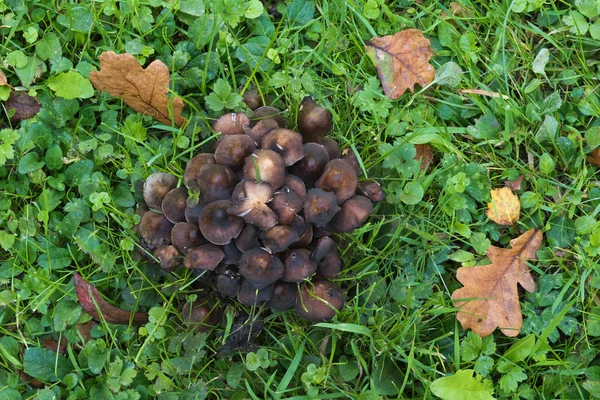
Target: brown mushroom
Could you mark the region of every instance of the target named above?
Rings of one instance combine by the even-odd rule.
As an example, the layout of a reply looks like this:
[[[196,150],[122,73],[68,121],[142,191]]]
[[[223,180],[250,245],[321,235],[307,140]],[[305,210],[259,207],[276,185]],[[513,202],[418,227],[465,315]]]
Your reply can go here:
[[[324,236],[319,239],[314,246],[313,250],[310,257],[315,263],[319,263],[326,255],[333,252],[337,252],[337,245],[330,236]]]
[[[280,311],[284,311],[294,307],[296,302],[297,294],[297,284],[289,283],[281,281],[277,281],[274,286],[273,295],[268,305]]]
[[[284,181],[284,187],[288,188],[296,194],[300,199],[303,203],[306,199],[307,189],[302,179],[292,174],[287,174]]]
[[[328,153],[330,161],[331,160],[343,157],[342,156],[342,151],[340,146],[337,141],[329,137],[325,137],[321,139],[319,143],[323,145]]]
[[[252,87],[244,92],[242,96],[242,100],[250,109],[254,110],[264,105],[265,100],[268,101],[268,97],[259,93],[256,87]]]
[[[233,190],[238,181],[236,174],[229,168],[221,165],[209,164],[202,167],[198,173],[197,178],[200,190],[200,195],[201,201],[205,204],[211,203],[218,200],[228,200],[231,196]]]
[[[185,186],[189,188],[197,187],[197,176],[200,170],[204,165],[211,164],[215,164],[214,154],[210,153],[200,153],[189,160],[186,166],[183,177]]]
[[[222,136],[217,145],[214,155],[215,160],[217,164],[225,166],[235,171],[239,170],[244,164],[246,157],[252,154],[255,150],[254,140],[250,136],[243,134],[238,135],[228,135]]]
[[[204,207],[202,204],[197,204],[193,206],[190,207],[189,204],[188,205],[184,211],[186,222],[190,223],[197,224],[200,213]]]
[[[258,240],[259,228],[254,225],[246,224],[234,242],[237,248],[243,253],[250,250],[255,248],[259,248],[261,245]]]
[[[299,197],[291,190],[284,186],[282,189],[274,194],[272,200],[269,204],[270,209],[272,209],[277,217],[280,225],[290,225],[295,220],[296,214],[302,211],[303,207],[303,203]]]
[[[310,189],[307,194],[307,198],[304,204],[304,209],[305,221],[318,227],[326,225],[340,209],[337,198],[334,193],[328,192],[321,189],[316,188],[314,189]]]
[[[341,260],[337,251],[335,251],[327,254],[323,257],[318,264],[316,272],[317,276],[324,278],[334,279],[341,272],[342,268]]]
[[[233,241],[221,247],[223,251],[225,256],[223,260],[222,259],[223,264],[230,265],[237,264],[241,257],[242,252],[238,249]]]
[[[162,270],[168,272],[172,272],[175,268],[181,264],[182,260],[182,256],[173,245],[161,245],[154,251],[153,255],[159,260],[159,264]]]
[[[251,122],[254,127],[259,121],[270,118],[275,120],[280,128],[285,128],[287,124],[285,120],[281,115],[281,111],[274,107],[268,106],[263,106],[254,110],[252,115]]]
[[[301,317],[312,322],[318,322],[330,320],[335,316],[336,311],[341,309],[344,303],[344,298],[342,290],[335,284],[329,281],[316,279],[310,282],[306,282],[300,285],[295,309]]]
[[[209,204],[201,211],[199,219],[199,227],[202,234],[209,242],[218,245],[225,245],[238,236],[242,229],[244,224],[243,219],[228,214],[226,210],[232,206],[232,202],[228,200],[219,200]]]
[[[348,148],[344,150],[343,149],[342,154],[343,154],[341,158],[342,160],[350,165],[358,178],[359,177],[363,174],[358,158],[358,157],[352,148]]]
[[[156,247],[170,243],[170,236],[173,225],[163,214],[151,210],[144,213],[140,223],[139,230],[141,237],[151,246]]]
[[[360,182],[357,187],[357,193],[365,196],[373,202],[379,202],[385,200],[386,196],[381,186],[378,182],[371,180],[365,180],[367,181]]]
[[[267,119],[262,119],[255,124],[252,128],[248,127],[249,128],[244,129],[244,133],[253,139],[255,143],[260,143],[261,138],[273,130],[280,128],[280,126],[277,121],[273,118],[265,118]]]
[[[306,96],[302,101],[299,108],[297,123],[298,124],[298,128],[303,137],[305,142],[317,142],[333,130],[332,115],[330,111],[318,105],[310,96]]]
[[[204,244],[204,245],[191,249],[186,256],[184,260],[184,266],[189,269],[199,269],[213,271],[224,258],[223,250],[218,246],[211,244]]]
[[[223,115],[216,120],[213,126],[213,131],[222,133],[220,135],[225,135],[244,134],[244,127],[250,125],[250,120],[245,113],[241,112],[235,113],[230,113]]]
[[[205,332],[209,331],[218,324],[219,316],[218,310],[205,300],[199,300],[193,303],[189,302],[185,303],[182,309],[182,318],[185,324],[196,333]]]
[[[269,182],[276,190],[283,185],[285,178],[285,164],[282,157],[274,151],[270,150],[261,149],[254,152],[254,153],[246,158],[243,173],[244,178],[256,180],[262,182]],[[256,176],[257,169],[260,176]]]
[[[283,128],[273,130],[264,136],[263,136],[260,143],[262,149],[267,149],[275,151],[282,156],[286,166],[290,166],[300,160],[304,157],[304,149],[302,141],[302,137],[298,132]]]
[[[341,211],[337,213],[331,221],[333,227],[341,232],[350,232],[362,226],[373,210],[372,202],[366,197],[359,195],[355,195],[344,202],[341,206]]]
[[[273,253],[278,253],[285,250],[293,243],[299,240],[299,235],[291,226],[278,225],[266,231],[261,232],[260,237],[265,248],[266,248]]]
[[[202,245],[208,243],[201,234],[198,227],[197,220],[195,224],[183,222],[175,224],[171,231],[171,242],[181,254],[187,254],[191,249]]]
[[[143,196],[146,203],[150,208],[160,210],[164,198],[168,192],[177,186],[177,178],[172,174],[161,172],[155,172],[149,176],[144,183],[143,188]]]
[[[237,297],[238,301],[242,304],[246,306],[252,306],[256,304],[261,303],[268,301],[272,298],[274,285],[270,284],[262,289],[258,289],[253,286],[250,282],[243,278],[239,290]]]
[[[256,248],[242,254],[239,264],[239,271],[242,276],[257,289],[262,289],[272,284],[283,276],[284,269],[283,265],[278,257],[272,255],[267,251],[261,248]]]
[[[185,221],[185,210],[187,206],[186,201],[188,197],[188,193],[186,188],[175,188],[168,192],[163,199],[161,208],[166,218],[174,224]]]
[[[331,160],[326,166],[320,178],[316,181],[315,186],[326,191],[335,193],[339,203],[341,204],[353,196],[356,191],[358,181],[356,175],[350,166],[345,162],[340,159]]]
[[[265,204],[271,201],[274,190],[273,186],[267,182],[259,182],[249,179],[244,179],[238,184],[234,190],[232,207],[227,210],[230,214],[238,216],[243,218],[245,222],[256,226],[263,230],[269,229],[276,225],[278,221],[276,214]]]
[[[307,249],[295,249],[285,252],[282,258],[282,262],[284,266],[284,272],[281,280],[285,282],[297,283],[302,282],[314,274],[317,268],[317,264],[310,259],[310,251]]]
[[[217,276],[215,285],[218,293],[223,296],[230,297],[236,297],[239,291],[241,282],[241,277],[237,270],[229,266],[221,270]]]
[[[316,143],[306,143],[304,145],[305,157],[290,167],[290,173],[299,177],[305,184],[310,185],[314,184],[317,179],[321,176],[329,160],[329,157],[324,146]]]

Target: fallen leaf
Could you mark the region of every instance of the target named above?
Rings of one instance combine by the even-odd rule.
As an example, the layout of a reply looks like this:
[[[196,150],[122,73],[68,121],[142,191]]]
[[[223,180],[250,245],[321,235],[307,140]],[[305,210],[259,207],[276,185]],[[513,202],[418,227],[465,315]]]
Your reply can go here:
[[[409,88],[414,94],[414,84],[418,83],[422,88],[432,82],[435,76],[435,68],[427,62],[433,55],[433,51],[430,46],[430,42],[418,29],[407,29],[399,32],[392,36],[374,37],[366,44],[367,53],[377,68],[379,77],[386,95],[393,100],[398,98]]]
[[[510,242],[511,249],[490,246],[487,251],[487,256],[493,264],[488,265],[469,267],[462,267],[457,270],[457,280],[465,286],[453,292],[452,298],[456,307],[460,308],[456,316],[465,330],[469,328],[481,337],[489,336],[498,326],[506,336],[517,336],[522,326],[522,317],[518,294],[517,283],[530,292],[535,291],[535,284],[525,260],[535,259],[542,242],[542,231],[535,229],[531,229]]]
[[[7,79],[4,73],[0,70],[0,86],[8,86],[12,88],[13,87],[9,84]]]
[[[508,180],[508,179],[504,181],[505,185],[510,189],[514,191],[515,190],[520,190],[523,178],[523,177],[524,176],[520,175],[514,180]]]
[[[90,79],[95,88],[123,98],[126,104],[141,113],[149,115],[163,123],[170,124],[171,120],[169,106],[172,105],[172,111],[175,125],[180,126],[187,121],[181,115],[183,108],[183,102],[180,98],[175,96],[171,98],[167,96],[169,92],[169,68],[159,60],[155,60],[144,70],[140,64],[132,55],[126,53],[119,55],[111,51],[100,54],[100,71],[90,71]]]
[[[600,148],[597,148],[593,150],[586,158],[587,161],[595,165],[600,166]]]
[[[7,111],[14,110],[14,114],[11,117],[11,121],[18,122],[31,118],[37,114],[41,108],[39,101],[34,97],[28,95],[28,94],[20,92],[12,92],[4,104]]]
[[[520,202],[518,197],[514,194],[510,188],[506,187],[499,189],[495,189],[490,192],[492,201],[488,205],[487,216],[493,221],[501,225],[512,225],[520,218]]]
[[[127,324],[131,321],[132,325],[140,325],[148,322],[148,314],[143,312],[133,312],[121,309],[110,304],[104,300],[97,289],[92,285],[86,281],[76,272],[74,275],[74,284],[77,296],[83,310],[94,318],[100,321],[104,320],[110,323],[119,324]]]
[[[484,90],[478,89],[460,89],[462,90],[457,90],[458,93],[465,94],[473,94],[486,96],[494,98],[504,98],[502,99],[507,100],[511,97],[496,92],[492,92]]]
[[[421,171],[425,171],[429,166],[433,160],[433,153],[430,146],[427,144],[415,144],[414,146],[416,151],[415,160],[421,160],[421,164],[420,169]]]

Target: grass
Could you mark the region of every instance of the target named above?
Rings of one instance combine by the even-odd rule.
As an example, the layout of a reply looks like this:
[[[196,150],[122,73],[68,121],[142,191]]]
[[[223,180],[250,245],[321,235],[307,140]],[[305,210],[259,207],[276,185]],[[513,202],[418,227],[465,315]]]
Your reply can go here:
[[[595,28],[600,6],[593,1],[560,2],[394,1],[291,0],[275,4],[283,18],[251,14],[256,1],[130,1],[0,0],[0,67],[16,90],[37,98],[43,107],[35,117],[14,123],[5,107],[0,118],[0,152],[6,159],[0,171],[0,398],[130,398],[292,399],[309,398],[436,398],[430,389],[433,381],[470,368],[492,385],[495,398],[554,399],[587,399],[600,394],[599,233],[600,191],[596,166],[586,161],[586,154],[600,144],[597,131],[600,103],[596,94],[599,40]],[[346,305],[331,322],[312,325],[290,312],[269,312],[259,306],[246,310],[251,317],[264,316],[264,328],[256,340],[258,348],[215,356],[232,332],[240,304],[218,299],[226,321],[209,333],[195,334],[180,324],[181,305],[198,294],[191,271],[181,268],[169,275],[134,254],[138,245],[136,205],[140,200],[139,182],[155,171],[167,171],[181,177],[188,158],[215,140],[210,125],[217,115],[204,101],[220,78],[234,91],[257,86],[293,125],[302,96],[311,95],[334,114],[333,139],[357,151],[367,176],[382,181],[389,200],[378,205],[366,226],[338,237],[345,270],[336,281],[346,290]],[[506,247],[511,239],[533,226],[545,231],[538,260],[530,263],[538,290],[521,295],[524,325],[520,335],[512,339],[497,332],[483,340],[461,328],[450,295],[459,286],[454,273],[459,266],[484,263],[487,245]],[[48,79],[72,70],[86,78],[97,67],[100,52],[131,52],[145,65],[158,58],[171,68],[172,91],[183,97],[189,123],[179,130],[138,114],[118,99],[98,91],[90,98],[61,99],[48,85]],[[365,54],[365,41],[411,27],[422,30],[436,51],[431,63],[438,69],[452,60],[463,72],[457,86],[435,83],[391,101],[383,95],[375,68]],[[142,327],[91,322],[77,302],[71,278],[75,270],[91,282],[113,303],[123,308],[150,311],[151,321]],[[521,220],[513,227],[499,227],[485,216],[490,191],[521,175]],[[426,144],[432,147],[435,161],[424,172],[412,161],[415,144]],[[531,67],[542,49],[548,49],[549,61],[536,73]],[[497,97],[459,92],[472,88],[501,94]]]

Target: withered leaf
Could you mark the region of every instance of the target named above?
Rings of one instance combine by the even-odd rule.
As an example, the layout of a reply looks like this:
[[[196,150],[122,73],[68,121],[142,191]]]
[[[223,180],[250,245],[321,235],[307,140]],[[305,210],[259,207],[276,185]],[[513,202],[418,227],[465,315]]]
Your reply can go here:
[[[498,326],[506,336],[517,336],[522,326],[522,317],[518,294],[517,284],[521,285],[524,289],[530,292],[535,291],[535,284],[525,260],[535,259],[542,242],[542,231],[535,229],[531,229],[510,242],[511,249],[490,246],[487,251],[487,256],[493,263],[488,265],[469,267],[462,267],[457,270],[457,280],[465,286],[453,292],[452,298],[456,307],[460,308],[456,316],[465,330],[469,328],[475,333],[482,337],[489,336]]]
[[[95,88],[123,98],[126,104],[141,113],[149,115],[166,124],[172,124],[169,110],[171,107],[174,123],[179,127],[187,121],[181,115],[183,108],[183,102],[178,96],[168,97],[169,87],[169,68],[159,60],[155,60],[144,70],[140,64],[132,55],[126,53],[118,55],[110,50],[100,55],[100,71],[91,71],[90,79]]]
[[[7,86],[11,87],[4,73],[0,69],[0,86]]]
[[[5,102],[5,107],[8,112],[14,111],[11,117],[11,121],[18,122],[31,118],[37,114],[41,108],[41,105],[37,99],[25,93],[19,92],[12,92],[9,97]]]
[[[515,180],[505,180],[504,182],[506,186],[507,187],[512,190],[520,190],[523,178],[523,175],[519,175]]]
[[[76,271],[74,274],[74,285],[78,299],[81,305],[83,310],[94,318],[100,321],[104,320],[110,323],[119,324],[129,324],[130,321],[133,325],[140,325],[148,322],[148,314],[143,312],[133,312],[121,309],[110,304],[102,297],[97,289],[85,280]]]
[[[421,160],[420,170],[423,171],[427,170],[427,169],[432,162],[434,157],[431,147],[427,144],[415,144],[414,146],[416,151],[415,160]]]
[[[407,29],[399,32],[392,36],[374,37],[366,44],[367,54],[375,65],[385,93],[390,99],[398,99],[408,88],[414,93],[414,84],[418,83],[422,88],[432,82],[435,77],[435,68],[427,62],[433,55],[433,51],[430,46],[430,42],[418,29]]]
[[[520,214],[520,199],[514,194],[510,188],[505,187],[500,189],[494,189],[490,192],[492,201],[488,205],[488,209],[486,213],[489,218],[500,225],[503,225],[507,226],[512,225],[519,220]]]
[[[595,165],[600,166],[600,148],[596,148],[586,157],[586,161],[587,161]]]

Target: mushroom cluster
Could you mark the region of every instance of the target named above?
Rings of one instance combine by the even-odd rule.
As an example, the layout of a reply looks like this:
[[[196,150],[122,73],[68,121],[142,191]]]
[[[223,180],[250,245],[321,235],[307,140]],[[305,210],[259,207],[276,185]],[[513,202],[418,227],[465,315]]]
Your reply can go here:
[[[350,232],[362,226],[373,210],[373,203],[385,199],[381,187],[374,181],[358,182],[362,171],[354,152],[342,150],[336,141],[326,136],[332,129],[332,114],[309,97],[302,101],[298,114],[298,132],[288,128],[278,109],[268,106],[255,107],[251,119],[243,112],[223,115],[212,126],[221,136],[214,146],[214,153],[196,154],[187,164],[183,177],[184,187],[178,187],[178,178],[171,174],[162,172],[153,173],[145,180],[143,193],[148,210],[143,214],[139,229],[143,247],[151,251],[164,270],[171,271],[182,264],[187,268],[201,272],[221,296],[235,298],[246,306],[264,302],[278,310],[293,308],[305,319],[316,322],[331,319],[344,303],[343,291],[329,279],[337,277],[342,268],[337,246],[331,236],[337,232]]]

